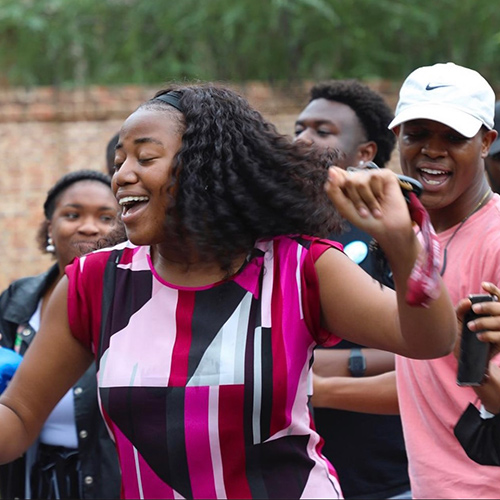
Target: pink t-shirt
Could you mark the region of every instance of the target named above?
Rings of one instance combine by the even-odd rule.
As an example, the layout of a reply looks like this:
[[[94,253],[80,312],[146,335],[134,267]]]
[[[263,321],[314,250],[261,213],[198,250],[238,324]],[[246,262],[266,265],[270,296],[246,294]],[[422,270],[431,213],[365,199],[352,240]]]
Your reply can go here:
[[[397,356],[396,366],[399,400],[408,457],[412,492],[414,498],[423,499],[500,498],[500,468],[479,465],[468,458],[454,435],[453,430],[459,418],[470,402],[477,402],[477,397],[473,389],[458,386],[456,382],[457,360],[451,355],[432,360],[414,360]],[[447,251],[447,264],[443,278],[454,304],[471,293],[484,293],[480,285],[483,280],[500,285],[500,197],[496,193],[492,200],[482,209],[471,217],[458,231],[450,242]],[[437,235],[443,250],[458,226],[455,226]]]

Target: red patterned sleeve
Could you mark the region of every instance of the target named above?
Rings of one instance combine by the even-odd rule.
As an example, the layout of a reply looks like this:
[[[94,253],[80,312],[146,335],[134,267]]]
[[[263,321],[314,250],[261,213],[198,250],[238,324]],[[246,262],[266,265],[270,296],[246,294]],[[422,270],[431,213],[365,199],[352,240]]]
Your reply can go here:
[[[313,239],[304,262],[304,271],[302,274],[302,279],[303,307],[305,320],[312,335],[316,342],[320,345],[328,347],[336,344],[342,340],[342,339],[325,329],[321,325],[321,309],[319,287],[319,282],[316,270],[315,263],[324,252],[332,247],[342,251],[343,247],[340,243],[328,240],[320,239]]]
[[[68,280],[68,315],[69,323],[72,335],[95,353],[95,347],[98,343],[101,321],[102,285],[107,253],[100,252],[75,259],[65,270]]]

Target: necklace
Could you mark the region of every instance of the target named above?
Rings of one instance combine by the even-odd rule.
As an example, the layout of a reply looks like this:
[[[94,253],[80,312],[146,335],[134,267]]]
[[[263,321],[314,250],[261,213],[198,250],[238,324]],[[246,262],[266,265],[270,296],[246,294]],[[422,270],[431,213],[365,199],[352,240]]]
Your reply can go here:
[[[443,262],[441,270],[439,275],[443,276],[446,269],[447,261],[447,250],[449,245],[455,236],[469,218],[481,208],[485,203],[488,197],[491,192],[492,192],[490,187],[478,203],[471,212],[468,213],[462,220],[458,226],[452,234],[448,240],[445,246],[443,253]]]

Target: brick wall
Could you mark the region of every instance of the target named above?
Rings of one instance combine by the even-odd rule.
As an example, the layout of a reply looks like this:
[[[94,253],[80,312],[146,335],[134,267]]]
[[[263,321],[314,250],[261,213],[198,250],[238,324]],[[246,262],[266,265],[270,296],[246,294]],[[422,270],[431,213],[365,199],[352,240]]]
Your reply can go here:
[[[151,97],[158,87],[121,86],[117,87],[92,87],[73,91],[50,88],[0,90],[0,233],[2,237],[0,248],[0,291],[6,288],[12,280],[44,271],[51,263],[50,257],[40,254],[35,241],[37,230],[43,219],[42,205],[48,190],[60,176],[70,171],[87,168],[105,171],[105,149],[108,141],[119,129],[124,119],[142,102]],[[235,88],[240,92],[284,133],[291,135],[295,118],[307,101],[308,83],[285,88],[273,88],[259,83],[250,83]],[[370,86],[384,95],[390,105],[394,107],[399,86],[388,82],[371,82]],[[392,164],[395,169],[397,164],[394,159]]]

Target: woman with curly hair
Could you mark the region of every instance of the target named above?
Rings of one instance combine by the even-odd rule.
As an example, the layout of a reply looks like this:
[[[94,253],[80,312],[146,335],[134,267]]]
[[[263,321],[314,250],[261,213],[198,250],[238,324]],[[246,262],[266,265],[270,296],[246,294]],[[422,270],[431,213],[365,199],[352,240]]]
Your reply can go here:
[[[336,343],[342,338],[420,358],[448,354],[455,339],[455,314],[438,276],[427,307],[406,302],[407,282],[420,250],[396,175],[389,171],[360,174],[326,167],[334,161],[281,135],[236,92],[210,84],[167,88],[140,107],[124,121],[116,148],[113,186],[130,241],[83,257],[68,267],[48,306],[50,313],[21,367],[0,400],[0,461],[11,460],[30,443],[54,404],[92,360],[96,360],[101,411],[117,445],[122,474],[122,495],[126,498],[338,498],[342,495],[335,471],[321,453],[321,439],[314,430],[308,404],[313,347],[319,343]],[[380,287],[332,242],[317,237],[331,232],[338,223],[338,212],[375,236],[387,255],[395,276],[396,292]],[[54,341],[62,347],[54,353],[49,347]]]

